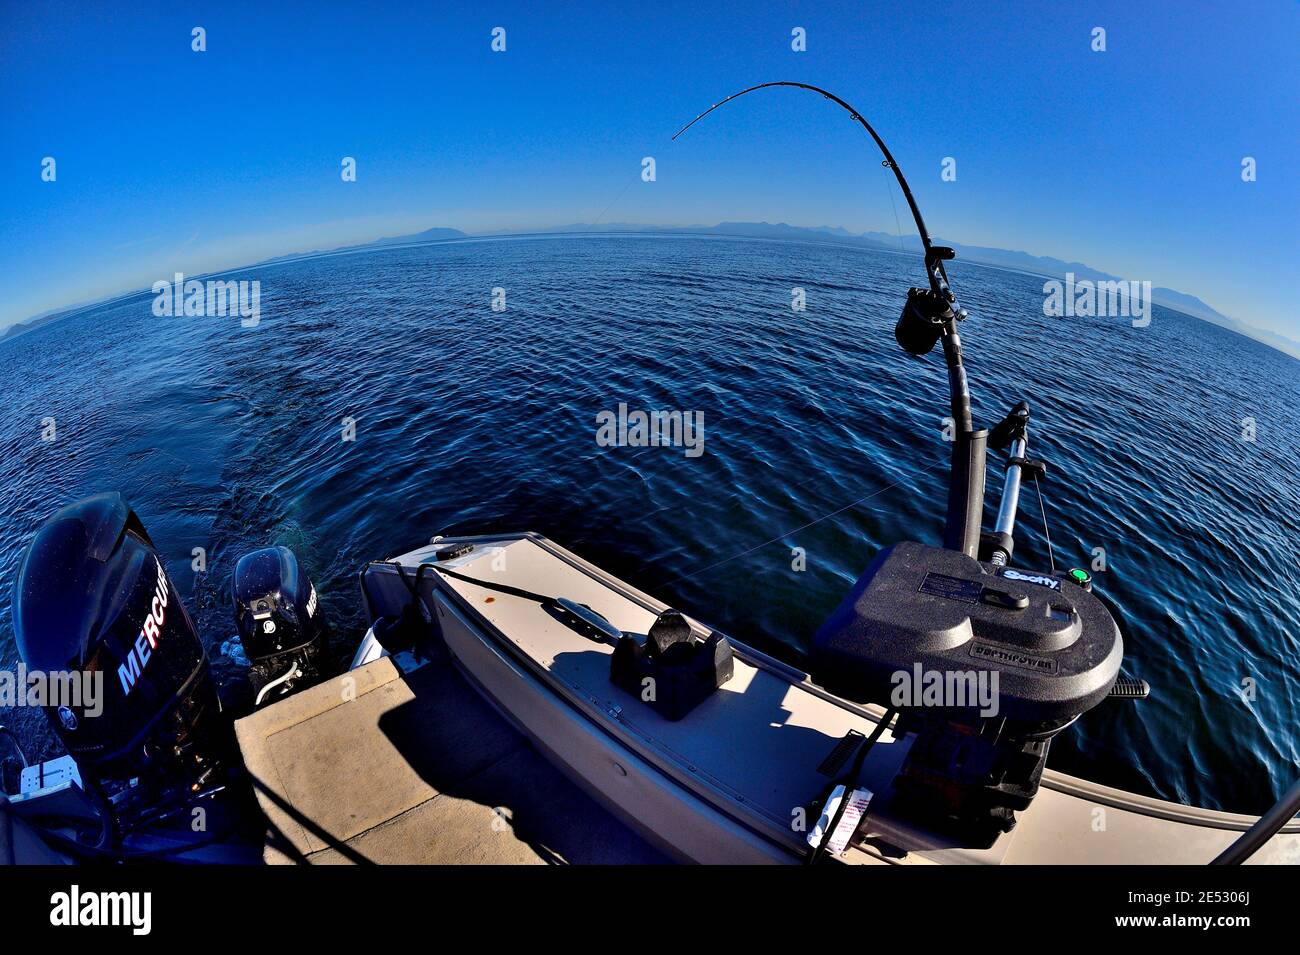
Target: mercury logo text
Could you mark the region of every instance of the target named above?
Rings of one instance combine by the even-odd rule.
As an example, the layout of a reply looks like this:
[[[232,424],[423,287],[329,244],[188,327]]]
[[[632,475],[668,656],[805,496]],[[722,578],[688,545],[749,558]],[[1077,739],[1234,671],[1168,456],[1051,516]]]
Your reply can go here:
[[[168,601],[168,588],[167,579],[160,563],[155,559],[157,574],[155,592],[149,613],[146,617],[125,662],[118,667],[118,673],[124,695],[129,695],[136,685],[154,650],[157,646],[165,620]]]

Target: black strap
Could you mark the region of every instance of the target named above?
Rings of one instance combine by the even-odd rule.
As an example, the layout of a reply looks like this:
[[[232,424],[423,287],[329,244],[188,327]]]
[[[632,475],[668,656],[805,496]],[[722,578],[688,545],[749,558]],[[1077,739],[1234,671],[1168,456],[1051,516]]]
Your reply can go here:
[[[555,605],[556,601],[553,597],[541,595],[519,588],[480,579],[461,574],[444,567],[434,564],[421,564],[420,568],[430,567],[440,574],[487,589],[536,602],[546,606]]]
[[[832,795],[835,787],[840,785],[844,786],[844,794],[818,845],[804,857],[804,865],[810,865],[818,862],[829,844],[833,834],[842,820],[855,784],[867,755],[893,719],[896,713],[895,709],[887,709],[872,732],[860,746],[849,771],[830,784],[829,791]],[[859,826],[869,813],[869,808],[859,820]]]
[[[464,575],[433,563],[422,563],[418,565],[413,582],[406,573],[403,565],[397,560],[374,562],[393,566],[399,578],[411,595],[411,600],[402,614],[417,610],[427,624],[433,620],[433,614],[419,591],[426,569],[432,569],[449,577],[491,590],[534,601],[545,607],[555,606],[558,602],[553,598],[533,593],[525,590]],[[390,653],[407,647],[394,648],[385,646]],[[364,575],[362,581],[364,589]]]
[[[399,578],[411,595],[409,607],[418,609],[426,624],[432,622],[433,616],[428,606],[424,601],[419,589],[427,565],[421,563],[417,568],[413,584],[407,577],[402,564],[395,560],[387,562],[395,567]]]
[[[1046,478],[1048,466],[1045,461],[1038,459],[1032,459],[1021,457],[1013,457],[1008,460],[1008,465],[1015,465],[1021,468],[1023,477]]]
[[[397,573],[401,581],[416,600],[420,600],[419,585],[421,583],[426,564],[420,564],[417,568],[414,584],[409,580],[405,574],[403,565],[397,560],[387,562],[396,568]]]

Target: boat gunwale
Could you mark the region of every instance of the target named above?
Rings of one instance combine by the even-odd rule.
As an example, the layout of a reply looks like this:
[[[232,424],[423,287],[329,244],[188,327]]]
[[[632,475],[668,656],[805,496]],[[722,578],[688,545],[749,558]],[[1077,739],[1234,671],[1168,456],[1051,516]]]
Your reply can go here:
[[[488,637],[498,653],[517,666],[582,719],[621,748],[629,750],[644,763],[690,796],[793,857],[799,856],[803,841],[766,811],[745,799],[743,795],[691,767],[690,763],[652,737],[604,710],[600,703],[554,675],[473,608],[463,595],[450,586],[439,586],[440,577],[429,577],[430,584],[449,601],[449,609],[458,614],[461,623],[481,638]],[[443,538],[451,542],[511,542],[527,539],[539,544],[547,539],[520,534]],[[380,561],[367,566],[394,574],[392,561]],[[475,678],[470,682],[482,691],[482,682]],[[565,556],[543,548],[554,556]],[[783,668],[777,674],[786,678]]]
[[[1260,816],[1198,807],[1133,793],[1046,768],[1042,776],[1041,785],[1067,796],[1145,816],[1205,828],[1245,832],[1257,822]],[[414,559],[417,567],[433,547],[453,543],[507,543],[525,539],[648,611],[658,613],[670,607],[535,531],[517,531],[477,535],[457,535],[437,538],[436,543],[410,550],[390,559],[368,563],[362,573],[373,567],[393,567],[395,562]],[[886,709],[876,704],[863,705],[835,696],[812,682],[808,674],[688,615],[689,620],[708,631],[719,633],[732,644],[733,651],[750,665],[769,672],[795,686],[850,713],[878,724]],[[478,613],[453,587],[437,586],[438,591],[450,595],[462,609],[483,625],[482,629],[514,657],[519,657],[537,676],[553,684],[564,685]],[[1278,830],[1278,834],[1300,834],[1300,815]],[[614,738],[619,739],[604,722],[575,706],[582,715]],[[692,792],[691,779],[713,788],[697,774],[685,779],[667,773]],[[720,789],[717,793],[735,803],[736,799]],[[620,719],[611,721],[627,729]]]
[[[735,804],[750,810],[754,807],[714,785],[711,779],[697,774],[687,777],[671,770],[681,762],[664,758],[665,754],[641,738],[642,746],[632,745],[635,741],[622,737],[603,721],[595,719],[574,695],[570,686],[552,677],[534,660],[506,645],[506,640],[496,633],[488,646],[508,666],[516,670],[516,677],[534,682],[539,690],[555,698],[592,729],[629,755],[683,794],[786,855],[793,861],[799,860],[801,843],[782,839],[784,831],[770,826],[770,820],[760,813],[745,817],[734,810]],[[527,736],[534,737],[528,728],[518,723],[509,712],[506,703],[497,699],[468,667],[453,654],[454,663],[470,684]],[[462,596],[453,592],[456,602],[448,608],[472,634],[480,637],[484,631],[472,621],[467,619]],[[586,780],[579,783],[590,791],[599,789]],[[618,727],[632,733],[630,727],[614,719]],[[537,744],[550,753],[550,746],[539,740]],[[690,785],[693,781],[702,783],[702,790]],[[759,825],[754,821],[767,822],[768,826]],[[711,789],[717,798],[709,798]],[[474,620],[482,620],[474,613]]]

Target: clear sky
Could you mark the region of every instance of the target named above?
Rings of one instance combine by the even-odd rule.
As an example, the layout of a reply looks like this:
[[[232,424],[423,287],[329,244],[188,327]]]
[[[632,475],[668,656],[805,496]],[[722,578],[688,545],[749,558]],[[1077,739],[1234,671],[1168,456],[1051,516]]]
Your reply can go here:
[[[599,221],[690,225],[744,219],[895,232],[886,180],[861,131],[831,105],[798,90],[766,91],[731,105],[673,145],[674,128],[724,95],[752,83],[785,78],[826,86],[861,109],[892,147],[936,236],[1054,256],[1199,296],[1223,313],[1295,338],[1300,124],[1300,4],[1275,2],[810,3],[540,2],[519,3],[58,3],[0,0],[0,327],[60,306],[263,258],[447,225],[471,232]],[[656,157],[657,182],[639,180],[643,156]],[[191,29],[205,28],[207,52],[191,51]],[[339,176],[345,155],[357,159],[357,182]],[[1242,159],[1257,160],[1257,182],[1242,182]],[[956,158],[957,180],[941,181],[942,158]],[[1092,51],[1092,29],[1106,28],[1106,53]],[[790,49],[794,27],[806,28],[807,51]],[[497,25],[506,29],[506,52],[489,48]],[[42,182],[42,159],[55,158],[56,181]]]

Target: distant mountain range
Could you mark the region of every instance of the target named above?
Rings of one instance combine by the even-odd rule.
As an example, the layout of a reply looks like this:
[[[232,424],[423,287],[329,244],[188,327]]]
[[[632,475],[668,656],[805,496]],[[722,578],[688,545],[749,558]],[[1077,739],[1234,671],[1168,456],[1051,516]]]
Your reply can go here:
[[[367,243],[328,250],[317,250],[309,252],[287,254],[260,261],[257,265],[262,265],[342,251],[353,251],[372,248],[469,237],[468,234],[453,228],[434,227],[411,235],[383,238]]]
[[[457,239],[530,234],[620,233],[697,234],[827,242],[920,254],[921,246],[918,236],[901,237],[882,232],[853,233],[840,227],[806,227],[764,222],[724,222],[711,226],[700,225],[672,227],[626,223],[590,224],[580,223],[530,231],[519,230],[469,234],[453,228],[437,227],[412,234],[381,238],[371,242],[339,248],[281,255],[255,264],[266,265],[326,254]],[[1116,281],[1122,278],[1094,269],[1087,265],[1019,251],[969,245],[937,237],[934,244],[951,246],[957,253],[957,259],[1054,278],[1073,273],[1077,280]],[[1195,296],[1162,287],[1154,287],[1151,296],[1156,303],[1244,335],[1300,359],[1300,341],[1245,324],[1218,311]],[[0,340],[24,334],[93,305],[124,296],[115,296],[49,312],[10,327]]]
[[[67,316],[78,309],[75,308],[54,310],[20,323],[16,323],[10,326],[0,338],[1,341],[29,332]]]

